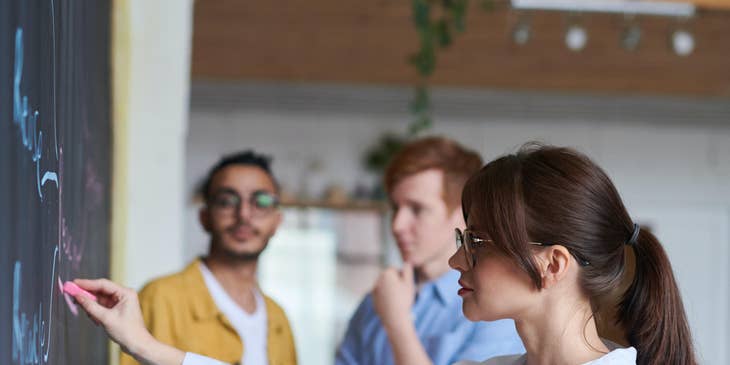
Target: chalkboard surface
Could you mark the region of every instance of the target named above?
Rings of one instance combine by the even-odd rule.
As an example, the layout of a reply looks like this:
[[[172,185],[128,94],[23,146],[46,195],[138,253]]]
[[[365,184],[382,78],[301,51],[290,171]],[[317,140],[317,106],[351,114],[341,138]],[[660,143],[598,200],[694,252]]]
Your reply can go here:
[[[59,289],[59,282],[78,277],[108,276],[110,208],[110,143],[109,40],[110,6],[108,0],[56,0],[0,0],[0,365],[13,364],[105,364],[107,360],[106,338]]]

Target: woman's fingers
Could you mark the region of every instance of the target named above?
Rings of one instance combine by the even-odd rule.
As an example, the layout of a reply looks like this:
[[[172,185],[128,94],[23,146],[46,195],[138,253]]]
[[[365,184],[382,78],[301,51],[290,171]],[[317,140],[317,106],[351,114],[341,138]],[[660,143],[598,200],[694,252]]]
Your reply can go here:
[[[95,301],[89,298],[81,293],[79,293],[73,298],[78,302],[93,321],[98,324],[100,323],[104,323],[104,320],[107,315],[108,309],[102,306]]]
[[[114,306],[118,301],[114,297],[108,296],[100,296],[98,302],[103,306],[107,308],[110,308]]]
[[[96,295],[98,301],[92,300],[91,296],[85,295],[81,292],[76,293],[74,297],[91,319],[102,326],[112,340],[120,344],[123,349],[138,349],[150,336],[145,327],[136,292],[105,279],[88,280],[84,279],[73,280],[79,287]]]
[[[109,280],[105,279],[96,279],[92,280],[86,279],[75,279],[73,282],[83,289],[92,292],[96,294],[108,295],[109,296],[117,294],[125,288]]]

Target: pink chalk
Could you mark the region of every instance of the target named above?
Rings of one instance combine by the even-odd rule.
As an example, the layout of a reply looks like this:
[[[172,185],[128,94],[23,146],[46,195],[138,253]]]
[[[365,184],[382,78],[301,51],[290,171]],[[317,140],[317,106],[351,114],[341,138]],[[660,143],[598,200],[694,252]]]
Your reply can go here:
[[[68,281],[63,284],[63,291],[73,296],[75,296],[79,294],[82,294],[91,299],[95,301],[97,301],[97,297],[92,294],[89,292],[81,288],[77,285],[70,281]]]

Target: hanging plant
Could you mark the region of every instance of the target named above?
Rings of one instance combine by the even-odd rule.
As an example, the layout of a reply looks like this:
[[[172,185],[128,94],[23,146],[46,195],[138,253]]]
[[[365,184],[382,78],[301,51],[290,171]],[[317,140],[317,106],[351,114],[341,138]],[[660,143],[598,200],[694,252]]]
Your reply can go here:
[[[381,176],[390,159],[411,139],[415,138],[432,127],[432,119],[430,113],[430,95],[428,85],[428,80],[435,70],[438,51],[451,46],[455,34],[464,32],[466,28],[466,14],[469,0],[412,0],[413,21],[416,27],[420,44],[419,50],[410,56],[409,61],[415,68],[419,76],[418,82],[414,90],[414,97],[410,105],[410,110],[414,118],[409,124],[405,134],[401,133],[388,132],[381,135],[364,153],[362,159],[363,167],[377,176]],[[482,7],[487,10],[493,7],[493,0],[481,0]],[[377,198],[383,198],[382,187],[379,182],[375,189]]]
[[[432,124],[428,80],[435,70],[438,50],[451,46],[455,34],[464,32],[466,28],[466,16],[468,5],[468,0],[412,0],[413,21],[418,34],[420,47],[418,51],[410,56],[409,61],[415,68],[419,76],[411,106],[411,110],[414,119],[409,128],[409,134],[413,136],[430,128]],[[491,10],[494,6],[493,0],[481,0],[481,6],[486,10]]]
[[[379,137],[371,147],[366,150],[363,159],[363,166],[369,171],[380,176],[390,161],[391,157],[397,153],[407,141],[407,139],[401,135],[393,133],[385,133]]]

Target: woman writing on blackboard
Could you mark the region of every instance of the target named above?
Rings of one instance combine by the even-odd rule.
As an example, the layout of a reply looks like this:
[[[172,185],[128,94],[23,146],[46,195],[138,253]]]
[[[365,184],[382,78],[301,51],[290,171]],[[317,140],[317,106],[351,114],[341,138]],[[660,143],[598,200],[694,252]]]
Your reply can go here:
[[[450,260],[451,266],[461,272],[463,311],[472,321],[513,318],[527,350],[527,354],[489,359],[482,365],[565,364],[622,365],[696,364],[689,329],[680,295],[667,257],[660,243],[650,232],[643,230],[631,220],[613,184],[604,172],[586,157],[570,149],[538,146],[525,148],[516,154],[502,157],[490,163],[468,181],[462,196],[467,230],[457,233],[458,250]],[[103,325],[110,337],[143,363],[162,365],[219,364],[213,360],[186,353],[157,342],[144,327],[135,292],[103,280],[77,280],[80,286],[100,295],[99,304],[81,296],[75,296],[93,320]],[[620,348],[599,338],[594,316],[601,298],[615,296],[627,269],[625,255],[630,249],[635,257],[635,274],[629,287],[622,294],[616,317],[625,329],[630,347]]]

